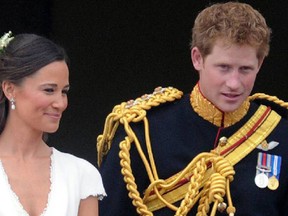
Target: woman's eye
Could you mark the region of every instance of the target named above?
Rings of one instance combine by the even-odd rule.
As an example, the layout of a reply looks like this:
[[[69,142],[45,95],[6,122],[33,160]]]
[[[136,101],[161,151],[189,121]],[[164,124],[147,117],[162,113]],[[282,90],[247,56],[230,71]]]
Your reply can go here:
[[[67,95],[69,91],[69,89],[64,89],[62,92],[62,93]]]
[[[52,88],[47,88],[43,90],[48,93],[53,93],[54,91],[54,89]]]

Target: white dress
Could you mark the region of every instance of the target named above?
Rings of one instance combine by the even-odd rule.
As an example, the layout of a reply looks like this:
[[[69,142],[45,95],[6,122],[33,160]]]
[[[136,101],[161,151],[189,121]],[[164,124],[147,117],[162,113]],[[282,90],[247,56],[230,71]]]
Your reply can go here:
[[[106,194],[103,185],[101,177],[97,169],[87,161],[67,153],[63,153],[52,147],[51,162],[51,172],[50,176],[51,185],[50,192],[48,196],[48,203],[41,216],[77,216],[80,200],[86,198],[91,195],[97,197],[101,200]],[[3,167],[1,160],[0,161],[0,216],[29,216],[19,201],[17,195],[13,192],[9,183],[8,178]]]

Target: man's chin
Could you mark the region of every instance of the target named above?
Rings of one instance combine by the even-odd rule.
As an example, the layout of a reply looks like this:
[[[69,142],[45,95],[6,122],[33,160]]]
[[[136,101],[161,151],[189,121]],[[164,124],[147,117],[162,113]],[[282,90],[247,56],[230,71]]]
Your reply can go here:
[[[235,104],[234,105],[230,105],[222,106],[219,108],[222,112],[228,113],[236,111],[240,106],[241,105]]]

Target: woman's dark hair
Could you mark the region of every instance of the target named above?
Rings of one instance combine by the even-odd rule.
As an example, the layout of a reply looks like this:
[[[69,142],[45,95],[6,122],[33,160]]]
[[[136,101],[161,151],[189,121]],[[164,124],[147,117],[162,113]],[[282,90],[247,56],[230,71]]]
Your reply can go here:
[[[64,49],[50,40],[44,37],[38,35],[32,34],[20,34],[15,36],[3,50],[0,56],[0,78],[1,86],[3,81],[8,81],[16,85],[20,85],[24,78],[32,75],[40,69],[45,66],[53,62],[58,61],[64,61],[68,64],[68,58]],[[0,90],[0,135],[5,127],[6,119],[7,119],[9,102],[5,96],[1,87]]]

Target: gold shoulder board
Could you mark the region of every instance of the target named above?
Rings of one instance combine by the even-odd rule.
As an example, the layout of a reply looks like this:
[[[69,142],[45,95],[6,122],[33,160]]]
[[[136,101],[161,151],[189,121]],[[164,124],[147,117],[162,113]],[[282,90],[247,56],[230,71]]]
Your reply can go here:
[[[146,115],[146,111],[151,109],[153,107],[159,106],[159,105],[167,102],[171,102],[182,97],[183,92],[175,88],[171,87],[158,87],[150,94],[146,94],[134,100],[130,100],[126,102],[122,102],[121,104],[115,106],[110,114],[106,118],[104,126],[103,134],[99,135],[96,142],[98,161],[98,166],[100,166],[103,158],[108,152],[110,150],[112,141],[116,131],[120,123],[125,125],[131,122],[138,122],[144,119]]]

